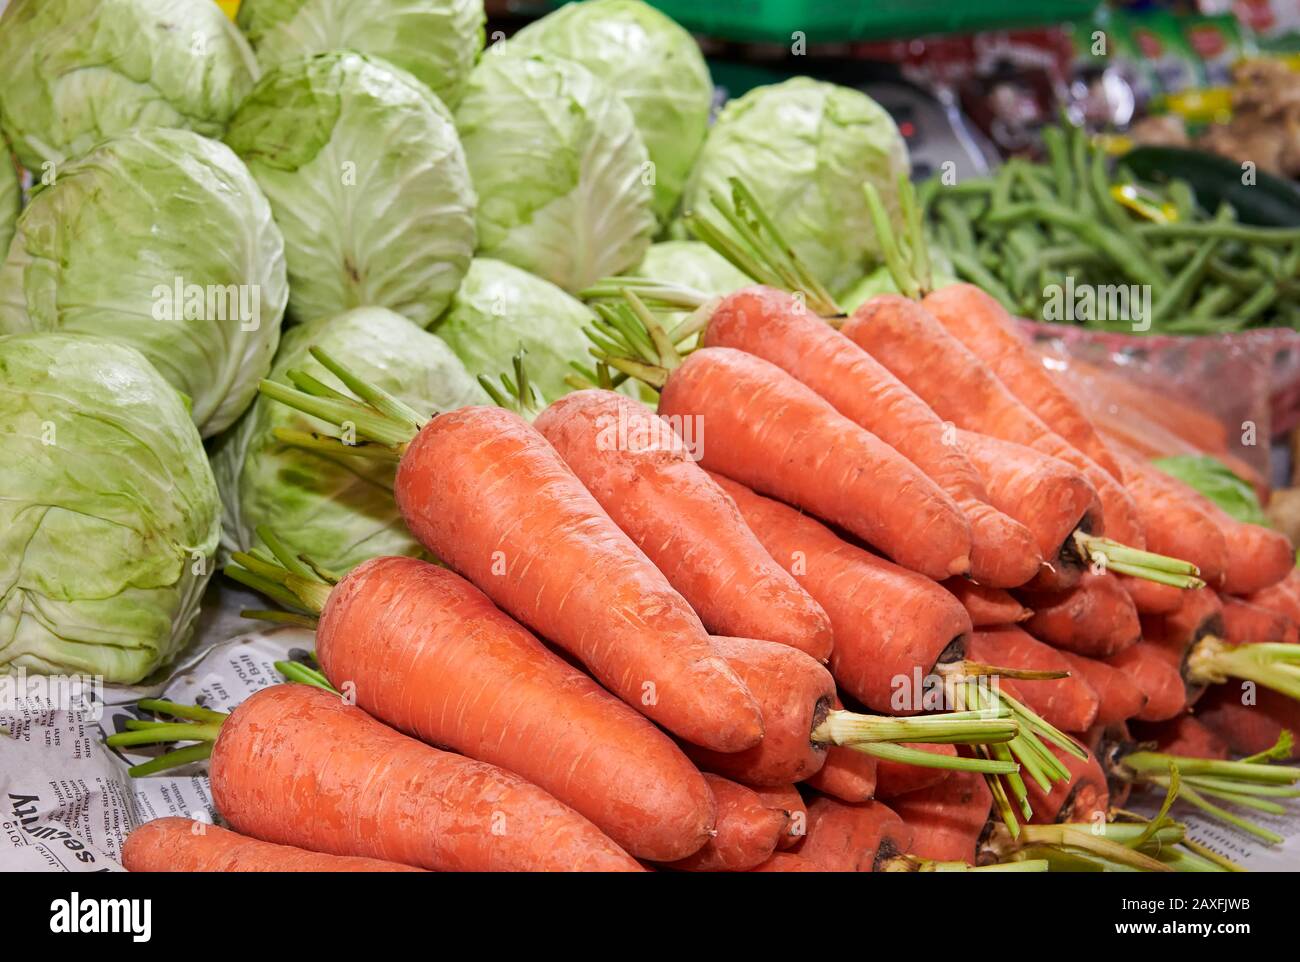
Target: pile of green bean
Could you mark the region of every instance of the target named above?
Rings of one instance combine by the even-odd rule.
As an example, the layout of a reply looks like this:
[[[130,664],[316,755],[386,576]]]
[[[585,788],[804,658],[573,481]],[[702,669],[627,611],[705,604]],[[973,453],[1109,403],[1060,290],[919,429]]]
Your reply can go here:
[[[1044,314],[1052,292],[1071,284],[1074,290],[1107,285],[1150,285],[1148,327],[1126,319],[1088,317],[1074,322],[1097,329],[1172,334],[1222,333],[1250,327],[1300,327],[1300,229],[1241,225],[1226,204],[1211,216],[1198,208],[1189,184],[1175,179],[1163,185],[1142,184],[1136,211],[1113,196],[1112,184],[1134,185],[1134,180],[1120,167],[1113,180],[1106,154],[1077,129],[1053,127],[1043,132],[1048,161],[1041,164],[1012,158],[992,176],[945,185],[939,176],[921,188],[928,229],[950,257],[955,273],[997,297],[1011,312],[1034,319],[1061,320]]]

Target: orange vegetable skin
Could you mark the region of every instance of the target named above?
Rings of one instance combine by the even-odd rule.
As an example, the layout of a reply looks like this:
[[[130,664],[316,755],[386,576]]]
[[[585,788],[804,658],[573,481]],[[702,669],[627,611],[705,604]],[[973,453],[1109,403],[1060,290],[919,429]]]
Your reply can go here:
[[[715,479],[735,501],[746,521],[772,557],[795,576],[798,581],[828,612],[836,640],[830,671],[844,691],[873,710],[891,714],[914,714],[922,709],[906,697],[908,689],[898,687],[897,680],[910,687],[916,672],[927,676],[941,657],[951,654],[960,657],[961,642],[971,629],[970,620],[961,604],[935,582],[842,541],[825,526],[787,506],[758,495],[739,484],[715,475]]]
[[[951,578],[943,582],[943,586],[960,601],[970,617],[974,627],[989,627],[1022,622],[1034,614],[1007,591],[978,584],[965,578]]]
[[[1220,596],[1226,639],[1233,644],[1252,644],[1273,642],[1294,644],[1300,641],[1300,629],[1294,621],[1284,615],[1230,596]]]
[[[1147,641],[1141,642],[1105,660],[1108,665],[1119,670],[1135,684],[1147,699],[1145,705],[1134,717],[1142,721],[1160,721],[1172,718],[1186,710],[1188,703],[1188,692],[1181,673],[1179,658],[1170,656],[1169,651]]]
[[[1132,499],[1112,475],[1054,431],[1035,412],[1012,393],[996,374],[938,321],[924,306],[897,295],[877,295],[860,306],[841,331],[869,352],[932,407],[939,416],[954,423],[959,428],[1018,443],[1067,462],[1086,477],[1095,488],[1104,510],[1105,535],[1136,548],[1144,547],[1143,534]],[[1005,512],[994,497],[993,505]]]
[[[978,474],[951,441],[950,432],[930,407],[862,349],[803,307],[788,293],[767,287],[751,287],[726,296],[713,312],[705,336],[706,346],[732,348],[763,358],[810,387],[840,413],[873,434],[908,459],[953,498],[970,524],[972,545],[970,576],[983,584],[1005,588],[1025,583],[1035,575],[1040,559],[1029,530],[992,507]]]
[[[235,831],[266,841],[332,854],[376,858],[424,868],[449,871],[641,871],[641,866],[587,820],[539,788],[495,766],[436,749],[394,731],[334,694],[312,686],[285,684],[261,690],[244,701],[223,724],[210,760],[211,789],[216,807]]]
[[[1033,586],[1048,589],[1064,589],[1077,583],[1082,570],[1078,553],[1069,539],[1076,529],[1091,533],[1099,527],[1101,513],[1095,489],[1082,474],[1066,463],[1019,444],[965,431],[958,431],[958,443],[984,478],[993,503],[1025,524],[1035,535],[1044,563]]]
[[[820,795],[808,807],[808,834],[798,854],[824,871],[857,872],[872,872],[882,862],[896,855],[910,852],[913,844],[913,832],[894,811],[880,802],[875,801],[852,805]]]
[[[1147,697],[1139,687],[1122,671],[1102,661],[1062,651],[1061,655],[1069,665],[1072,675],[1080,678],[1092,688],[1099,698],[1099,707],[1094,726],[1115,725],[1138,716],[1146,705]]]
[[[769,808],[783,812],[787,821],[777,845],[777,849],[788,849],[799,844],[805,836],[807,815],[806,806],[798,789],[793,785],[769,787],[754,787],[753,791],[760,797]]]
[[[910,852],[920,857],[937,861],[956,861],[975,864],[978,844],[988,820],[994,799],[981,774],[955,771],[947,778],[929,787],[905,794],[892,800],[890,805],[912,832],[913,840]]]
[[[1143,460],[1121,454],[1120,459],[1126,484],[1137,502],[1146,534],[1147,546],[1152,551],[1188,561],[1197,566],[1202,579],[1212,586],[1222,584],[1228,565],[1227,542],[1220,526],[1205,508],[1187,495],[1187,487]]]
[[[971,529],[954,501],[905,457],[845,417],[805,385],[763,359],[728,348],[705,348],[690,354],[670,376],[660,396],[659,413],[674,418],[699,418],[706,431],[701,447],[701,464],[758,490],[805,509],[856,534],[905,567],[938,579],[970,570]]]
[[[609,517],[541,435],[519,417],[496,407],[468,407],[434,417],[411,443],[396,472],[395,495],[408,529],[437,557],[475,584],[503,609],[581,661],[607,689],[679,737],[722,751],[739,751],[760,741],[763,723],[751,695],[714,649],[700,620],[659,571]]]
[[[632,855],[664,862],[689,855],[706,843],[713,825],[713,802],[704,779],[676,745],[655,726],[556,655],[492,604],[488,597],[455,573],[414,558],[376,558],[357,567],[331,591],[317,630],[317,652],[324,673],[337,688],[350,683],[360,708],[409,735],[517,773],[585,816]]]
[[[1294,570],[1283,580],[1247,596],[1244,600],[1254,605],[1285,616],[1295,623],[1300,625],[1300,568]]]
[[[1000,685],[1013,697],[1023,702],[1052,725],[1066,732],[1083,732],[1093,725],[1101,701],[1084,679],[1071,675],[1064,678],[1049,680],[1000,680]],[[975,631],[968,642],[968,655],[973,661],[1003,667],[1039,671],[1069,671],[1069,664],[1060,653],[1014,626]]]
[[[1186,757],[1225,760],[1230,757],[1230,749],[1227,742],[1193,715],[1183,714],[1167,721],[1156,723],[1143,723],[1135,726],[1133,733],[1139,742],[1154,742],[1159,752]]]
[[[1011,316],[999,301],[974,285],[960,282],[935,291],[922,299],[922,305],[951,333],[987,365],[1004,385],[1028,408],[1033,411],[1057,434],[1117,479],[1122,480],[1121,469],[1114,456],[1081,408],[1053,379],[1039,356],[1025,341]]]
[[[889,802],[903,795],[935,786],[949,776],[950,770],[917,766],[880,759],[877,764],[877,783],[875,797]],[[953,745],[943,744],[915,744],[910,747],[954,758],[958,753]]]
[[[716,634],[759,637],[796,647],[822,662],[829,657],[833,641],[829,620],[823,610],[765,551],[744,522],[732,501],[691,458],[684,444],[665,421],[638,402],[612,391],[590,390],[568,394],[549,406],[533,423],[620,528],[628,534],[698,614],[708,629]]]
[[[714,637],[714,645],[748,687],[762,709],[766,735],[758,745],[740,752],[724,753],[687,745],[686,752],[700,767],[754,786],[778,786],[803,780],[821,768],[826,756],[826,745],[812,742],[811,733],[830,711],[836,686],[827,669],[802,652],[781,644],[754,639]]]
[[[1055,647],[1091,657],[1105,657],[1136,643],[1142,634],[1137,610],[1128,594],[1113,575],[1085,571],[1078,586],[1059,592],[1028,593],[1023,597],[1034,613],[1024,626],[1029,633]]]
[[[1139,614],[1165,614],[1179,609],[1183,589],[1142,579],[1112,574],[1129,595]]]
[[[763,863],[750,871],[757,872],[823,872],[816,864],[796,853],[778,851]]]
[[[867,801],[874,797],[877,784],[878,758],[846,747],[832,745],[827,748],[825,761],[819,770],[804,780],[804,784],[823,794],[848,802],[858,802]],[[836,709],[844,709],[839,697],[834,697],[831,705]]]
[[[784,811],[770,806],[752,789],[713,774],[704,774],[715,800],[717,811],[716,834],[699,851],[684,859],[670,863],[668,867],[684,871],[703,872],[744,871],[758,866],[771,856],[786,830],[788,818]]]
[[[417,872],[422,870],[412,866],[370,858],[333,855],[253,839],[214,825],[178,817],[165,817],[143,823],[128,835],[122,850],[122,864],[129,872]]]
[[[1244,682],[1230,681],[1226,684],[1214,686],[1196,704],[1196,717],[1227,742],[1234,753],[1245,755],[1256,754],[1272,747],[1283,730],[1289,730],[1300,740],[1300,703],[1280,693]],[[1300,750],[1293,748],[1289,759],[1300,759]]]

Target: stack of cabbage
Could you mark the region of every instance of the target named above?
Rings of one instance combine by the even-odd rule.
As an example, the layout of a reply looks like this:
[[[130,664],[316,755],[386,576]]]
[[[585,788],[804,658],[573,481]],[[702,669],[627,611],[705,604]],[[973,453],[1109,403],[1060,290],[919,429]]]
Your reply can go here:
[[[533,381],[549,401],[565,391],[570,362],[583,359],[592,312],[575,295],[600,277],[629,272],[727,293],[747,279],[697,242],[652,240],[681,230],[681,208],[704,205],[738,173],[789,226],[793,244],[838,291],[868,275],[875,259],[860,186],[869,179],[888,197],[907,158],[891,122],[863,95],[809,80],[760,89],[729,106],[709,132],[713,88],[700,51],[686,31],[640,0],[587,0],[565,6],[484,53],[483,0],[377,0],[362,11],[339,0],[242,0],[236,27],[208,0],[11,0],[0,20],[0,497],[0,669],[98,671],[109,681],[135,682],[172,659],[188,640],[219,540],[226,550],[253,547],[263,523],[328,568],[343,570],[376,553],[417,553],[392,507],[388,467],[284,446],[275,429],[319,426],[256,396],[257,381],[303,366],[330,380],[306,351],[317,343],[414,406],[431,412],[486,400],[472,376],[497,374],[524,348]],[[8,148],[34,184],[24,210]]]

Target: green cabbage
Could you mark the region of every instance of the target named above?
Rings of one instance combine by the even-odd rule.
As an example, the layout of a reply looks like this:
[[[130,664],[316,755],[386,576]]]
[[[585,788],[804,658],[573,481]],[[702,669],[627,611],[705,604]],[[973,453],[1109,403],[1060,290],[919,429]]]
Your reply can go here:
[[[551,283],[501,261],[481,257],[474,260],[447,313],[438,321],[435,332],[446,341],[472,374],[495,377],[510,370],[512,357],[521,348],[525,349],[528,375],[548,403],[571,390],[564,382],[570,361],[587,361],[589,343],[581,330],[596,318],[585,305]]]
[[[223,547],[226,551],[251,548],[256,542],[254,528],[266,524],[295,550],[307,554],[327,568],[341,572],[375,555],[419,555],[422,549],[405,528],[391,493],[395,464],[361,457],[334,457],[281,445],[272,434],[276,428],[337,431],[288,407],[260,396],[240,422],[220,439],[212,461],[224,502]],[[320,346],[368,380],[428,414],[488,400],[445,343],[401,316],[381,307],[364,307],[288,329],[269,377],[288,384],[287,370],[300,367],[336,389],[343,386],[308,354],[308,347]]]
[[[706,136],[714,89],[701,51],[689,33],[664,14],[640,0],[589,0],[566,4],[510,37],[509,46],[517,50],[554,54],[581,63],[613,89],[630,108],[654,166],[654,211],[661,223],[666,221],[678,202],[687,177]]]
[[[464,156],[450,113],[416,78],[384,62],[349,52],[334,52],[283,65],[266,75],[231,120],[225,141],[244,160],[268,198],[284,237],[290,287],[289,316],[298,321],[330,316],[357,305],[390,307],[424,327],[443,311],[467,269],[475,247],[474,194]]]
[[[21,191],[17,172],[12,162],[7,145],[0,137],[0,260],[4,257],[13,234],[15,222],[19,214],[21,202]]]
[[[0,529],[0,670],[99,674],[108,682],[135,683],[172,658],[192,634],[202,591],[213,570],[219,536],[220,504],[210,465],[182,399],[136,349],[90,337],[43,333],[0,337]]]
[[[707,245],[696,241],[664,241],[651,245],[641,264],[627,273],[664,282],[687,286],[709,294],[724,295],[756,283]]]
[[[687,209],[709,209],[711,194],[729,195],[728,177],[740,177],[779,225],[785,237],[816,277],[835,295],[859,280],[878,260],[878,250],[863,191],[864,183],[874,183],[898,224],[897,184],[899,176],[908,173],[909,161],[905,144],[888,112],[859,91],[799,76],[777,85],[758,87],[726,105],[714,124],[687,185],[683,203]]]
[[[651,189],[643,179],[649,160],[629,108],[589,71],[573,62],[553,57],[506,55],[487,55],[474,70],[456,116],[478,199],[477,217],[480,254],[517,265],[572,292],[638,263],[655,231]]]
[[[314,54],[335,50],[350,50],[381,57],[419,78],[447,105],[455,106],[461,96],[466,79],[483,48],[485,16],[483,0],[367,0],[363,5],[353,0],[241,0],[237,19],[265,69]]]
[[[257,64],[245,40],[211,0],[12,0],[0,21],[0,121],[23,165],[41,177],[43,164],[82,154],[100,141],[130,129],[157,126],[190,128],[205,136],[219,137],[227,120],[256,80]]]
[[[127,132],[63,167],[55,185],[35,192],[17,223],[17,230],[0,274],[0,334],[53,329],[98,335],[137,347],[193,404],[193,419],[205,436],[216,433],[235,420],[251,401],[274,354],[287,295],[283,242],[265,198],[240,160],[224,145],[181,129],[158,128]]]

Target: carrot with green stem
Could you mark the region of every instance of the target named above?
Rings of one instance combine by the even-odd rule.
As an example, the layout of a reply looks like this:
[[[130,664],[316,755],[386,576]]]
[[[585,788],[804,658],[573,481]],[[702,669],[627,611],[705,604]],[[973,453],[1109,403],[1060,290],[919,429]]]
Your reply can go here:
[[[1008,588],[1032,579],[1041,561],[1028,530],[991,506],[981,479],[948,437],[950,432],[930,408],[876,361],[785,291],[769,287],[750,287],[706,304],[706,294],[696,293],[706,325],[702,345],[737,349],[773,363],[827,400],[838,412],[872,433],[919,468],[957,503],[971,528],[971,578],[983,584]],[[680,291],[616,278],[589,293],[608,296],[621,283],[657,304],[682,299]],[[597,309],[612,322],[621,316],[612,304],[597,304]],[[599,336],[601,350],[616,352],[610,331]],[[628,336],[625,322],[614,335],[636,337],[635,330]],[[667,332],[672,341],[677,332]],[[636,339],[644,351],[644,340]]]
[[[705,347],[682,358],[657,320],[630,291],[625,319],[651,335],[653,352],[629,340],[620,355],[593,348],[597,358],[644,381],[660,391],[658,412],[679,424],[702,424],[708,436],[698,453],[701,465],[807,510],[854,533],[902,565],[939,580],[970,569],[971,535],[969,524],[952,498],[901,454],[839,412],[808,386],[762,358],[730,348]]]
[[[823,662],[831,655],[833,636],[830,621],[821,606],[769,556],[747,526],[733,502],[695,461],[689,447],[670,424],[640,403],[608,390],[584,390],[561,397],[540,413],[533,423],[615,522],[650,559],[714,634],[761,638],[790,645]],[[686,433],[697,445],[711,440]]]
[[[340,379],[354,397],[317,384],[295,371],[289,375],[297,390],[265,380],[259,389],[269,397],[337,425],[349,424],[363,443],[347,445],[339,438],[316,437],[313,441],[344,453],[399,458],[394,493],[408,528],[428,550],[483,591],[501,608],[580,660],[607,689],[679,737],[722,751],[739,751],[760,741],[763,723],[751,696],[715,651],[699,618],[638,547],[619,529],[544,438],[518,415],[495,407],[470,407],[428,418],[368,384],[324,352],[313,347],[311,354]]]
[[[589,821],[529,782],[498,767],[433,748],[397,732],[337,696],[308,685],[288,684],[262,689],[227,714],[150,699],[141,706],[189,722],[128,723],[128,730],[109,737],[107,743],[114,748],[181,741],[198,741],[211,755],[209,774],[215,807],[236,832],[266,841],[334,855],[374,858],[430,869],[453,871],[639,871],[641,866]],[[147,769],[160,770],[180,761],[182,749]]]
[[[686,857],[705,843],[713,826],[713,804],[703,779],[675,744],[649,721],[546,648],[537,638],[494,606],[488,597],[454,572],[413,558],[371,558],[334,585],[286,548],[274,532],[264,528],[257,535],[274,555],[236,553],[225,571],[229,577],[318,619],[315,650],[322,672],[289,664],[280,670],[292,680],[318,685],[348,686],[360,708],[410,736],[503,768],[531,781],[582,814],[634,856],[663,862]]]

